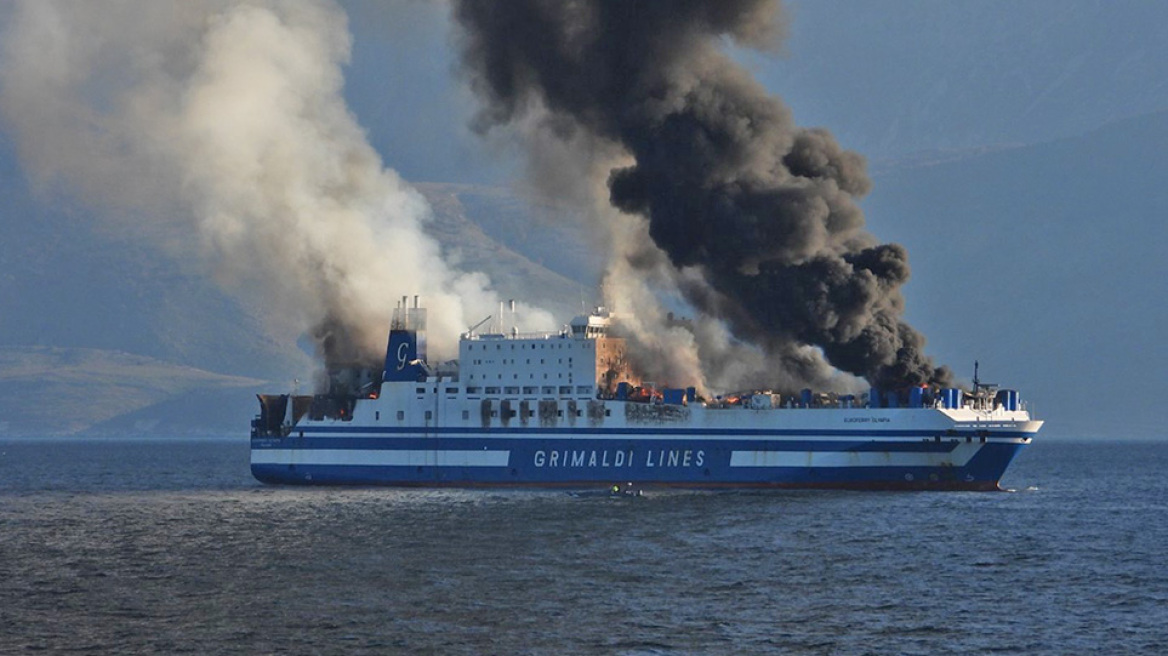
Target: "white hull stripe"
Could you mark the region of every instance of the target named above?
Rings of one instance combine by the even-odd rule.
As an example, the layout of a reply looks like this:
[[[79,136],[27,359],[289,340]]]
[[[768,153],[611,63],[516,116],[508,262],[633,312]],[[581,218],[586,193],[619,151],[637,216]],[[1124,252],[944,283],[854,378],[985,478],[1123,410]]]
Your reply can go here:
[[[730,467],[911,467],[952,465],[958,467],[966,465],[980,448],[979,444],[960,444],[948,453],[911,452],[849,452],[833,451],[829,452],[805,451],[732,451]]]
[[[371,466],[506,467],[509,463],[510,451],[496,450],[398,450],[296,449],[263,449],[252,451],[251,463],[263,465],[336,465]]]

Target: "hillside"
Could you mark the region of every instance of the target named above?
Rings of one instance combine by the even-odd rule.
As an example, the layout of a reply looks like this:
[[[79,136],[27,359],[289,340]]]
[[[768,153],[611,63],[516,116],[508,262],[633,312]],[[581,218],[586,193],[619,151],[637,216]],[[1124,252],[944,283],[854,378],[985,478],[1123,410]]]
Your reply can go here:
[[[234,404],[216,407],[199,402],[205,398],[239,397],[255,404],[250,392],[262,384],[260,380],[224,375],[162,361],[144,356],[108,350],[46,347],[0,347],[0,417],[0,435],[105,434],[218,434],[228,421],[238,425],[237,433],[243,434],[247,422],[226,417],[223,410],[239,408]],[[142,412],[149,408],[169,403],[190,408],[185,412]]]
[[[486,272],[502,296],[530,301],[547,309],[565,320],[581,312],[581,300],[591,305],[594,301],[602,262],[587,248],[589,242],[578,216],[565,209],[543,204],[515,194],[507,188],[479,185],[428,183],[417,183],[416,187],[427,199],[434,211],[434,220],[427,231],[437,239],[450,259],[466,269]]]

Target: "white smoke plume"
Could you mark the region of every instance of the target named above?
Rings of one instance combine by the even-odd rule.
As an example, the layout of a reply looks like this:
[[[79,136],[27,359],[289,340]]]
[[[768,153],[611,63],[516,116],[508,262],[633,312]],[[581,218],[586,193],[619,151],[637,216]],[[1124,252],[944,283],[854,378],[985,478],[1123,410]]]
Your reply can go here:
[[[228,289],[271,309],[292,331],[313,333],[326,361],[376,361],[383,356],[389,319],[396,299],[419,294],[430,311],[430,343],[437,356],[452,355],[457,334],[498,306],[486,275],[449,268],[437,243],[423,232],[430,211],[423,198],[383,163],[345,103],[342,92],[351,43],[345,12],[328,0],[158,2],[115,0],[97,3],[31,0],[9,7],[0,63],[0,110],[32,178],[51,193],[64,189],[75,199],[96,205],[117,225],[194,260]],[[531,308],[523,313],[535,329],[556,325],[548,314]]]

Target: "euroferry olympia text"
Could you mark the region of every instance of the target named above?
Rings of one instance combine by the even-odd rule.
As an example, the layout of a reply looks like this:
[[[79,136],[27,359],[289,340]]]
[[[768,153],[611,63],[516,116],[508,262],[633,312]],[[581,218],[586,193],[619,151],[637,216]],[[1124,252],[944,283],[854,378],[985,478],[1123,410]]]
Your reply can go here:
[[[538,334],[478,334],[472,329],[460,338],[459,360],[433,366],[425,360],[425,313],[415,298],[412,308],[404,298],[394,313],[384,371],[341,368],[330,372],[329,393],[314,395],[260,395],[260,413],[252,422],[251,467],[256,479],[276,484],[369,485],[441,487],[686,488],[798,488],[994,490],[1011,461],[1041,427],[1012,390],[975,383],[973,390],[912,388],[859,395],[751,393],[712,400],[698,398],[693,388],[655,390],[628,367],[625,340],[610,333],[613,318],[602,309],[574,319],[564,331]]]

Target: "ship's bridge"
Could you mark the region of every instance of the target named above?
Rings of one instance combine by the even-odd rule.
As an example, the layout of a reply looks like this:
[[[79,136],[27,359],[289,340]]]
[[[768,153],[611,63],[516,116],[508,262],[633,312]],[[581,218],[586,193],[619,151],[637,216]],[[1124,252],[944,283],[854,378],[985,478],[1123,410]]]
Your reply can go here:
[[[609,328],[612,322],[612,316],[606,308],[600,307],[594,310],[592,314],[586,316],[582,315],[573,318],[569,325],[572,336],[576,338],[594,339],[604,337],[608,334]]]

